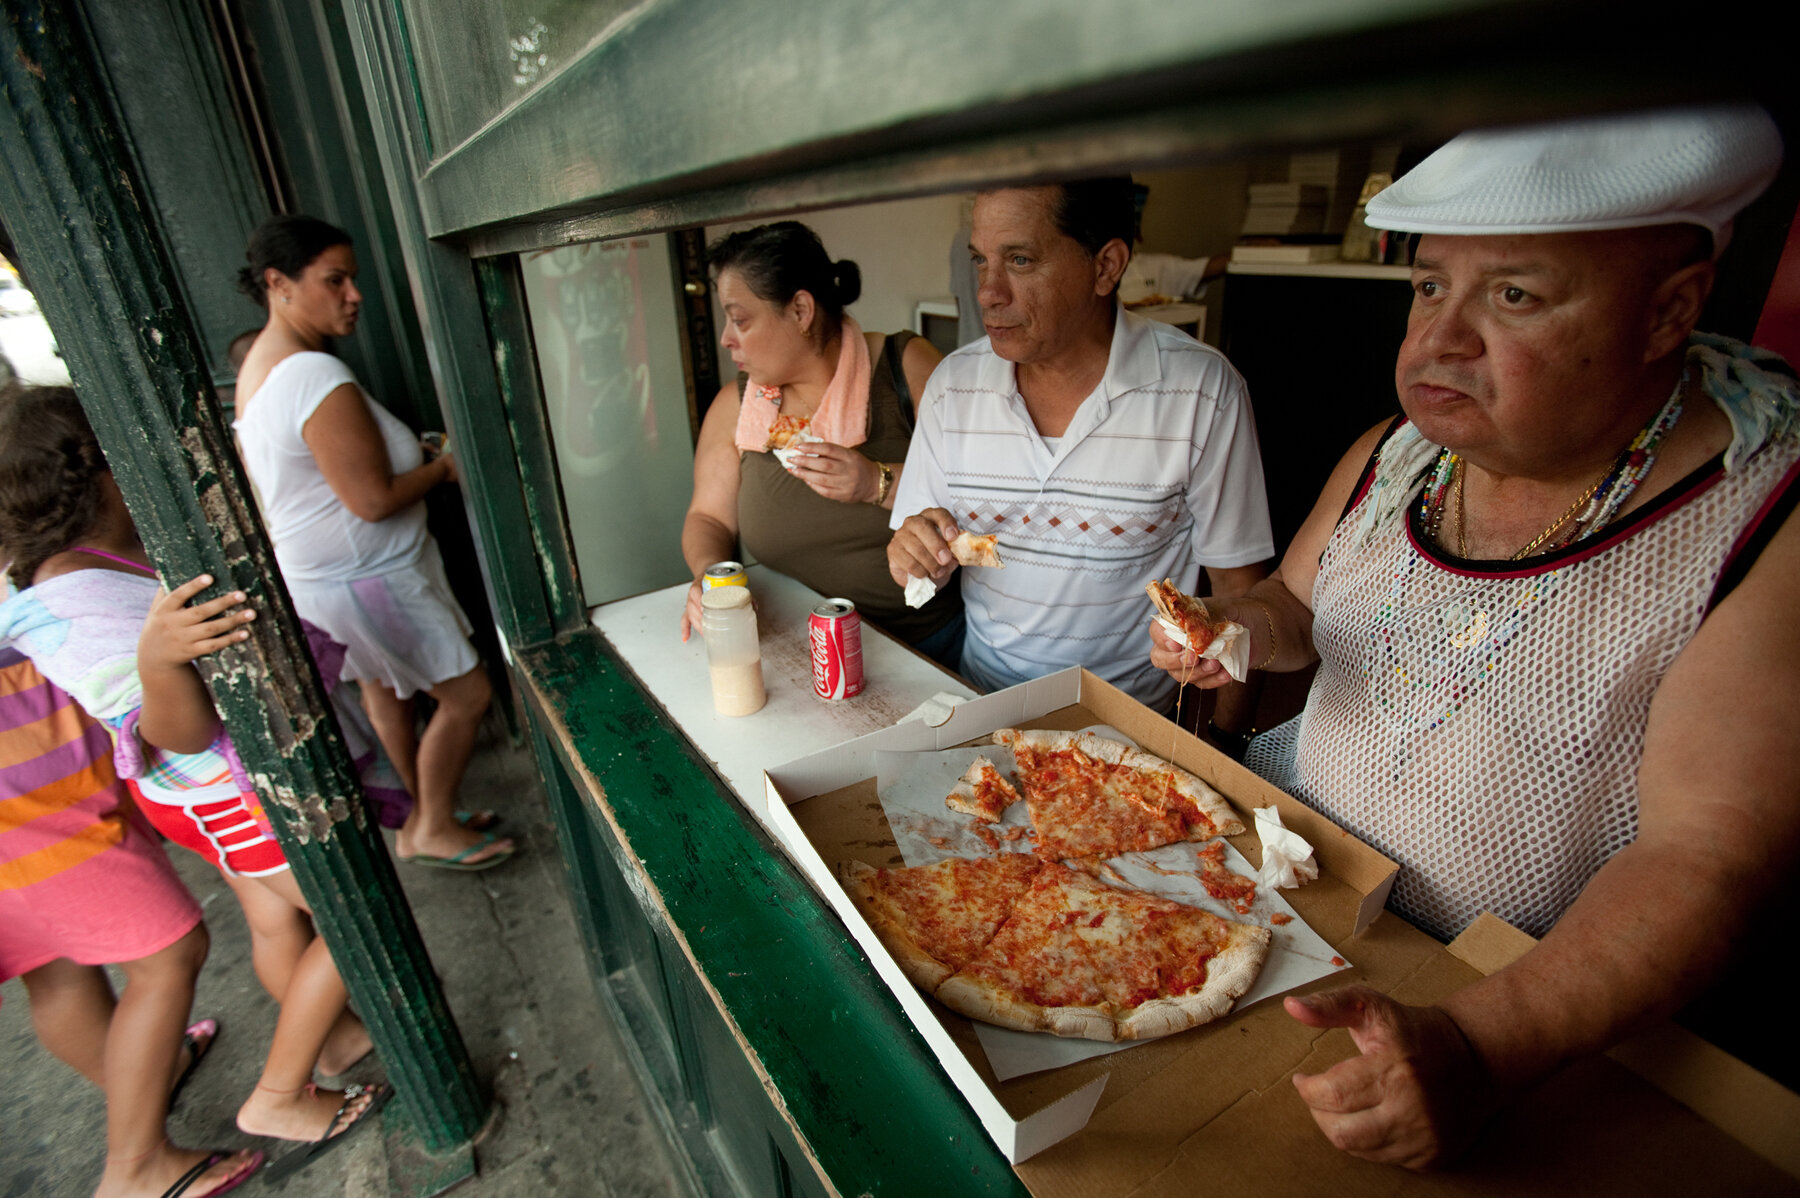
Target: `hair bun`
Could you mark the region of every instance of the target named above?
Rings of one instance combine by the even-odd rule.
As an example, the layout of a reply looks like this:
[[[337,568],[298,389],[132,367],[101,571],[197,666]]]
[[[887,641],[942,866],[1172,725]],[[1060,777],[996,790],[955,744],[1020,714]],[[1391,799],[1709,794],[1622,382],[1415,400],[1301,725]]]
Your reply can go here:
[[[252,301],[260,305],[266,303],[266,287],[260,276],[247,265],[238,269],[236,276],[236,288],[244,295]]]
[[[845,306],[855,303],[861,293],[861,280],[860,269],[854,261],[845,259],[833,263],[835,289],[839,304]]]

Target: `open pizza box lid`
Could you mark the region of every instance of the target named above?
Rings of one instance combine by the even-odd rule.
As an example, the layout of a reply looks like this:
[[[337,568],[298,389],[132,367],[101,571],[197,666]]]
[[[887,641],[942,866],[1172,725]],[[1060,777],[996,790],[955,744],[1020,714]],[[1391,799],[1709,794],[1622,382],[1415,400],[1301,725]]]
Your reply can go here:
[[[1286,1015],[1276,1000],[1241,1008],[1214,1023],[1075,1064],[998,1082],[967,1020],[932,1001],[909,982],[836,879],[836,862],[854,858],[879,866],[893,863],[893,839],[876,795],[874,753],[939,751],[966,744],[1004,726],[1078,728],[1105,723],[1193,773],[1226,796],[1250,827],[1250,809],[1275,804],[1286,825],[1313,843],[1321,878],[1281,895],[1354,966],[1301,992],[1360,981],[1409,1002],[1431,1003],[1517,957],[1532,941],[1499,921],[1485,916],[1448,948],[1382,910],[1398,870],[1390,860],[1087,671],[1072,669],[961,704],[939,727],[918,722],[896,725],[765,771],[766,825],[846,925],[992,1138],[1036,1198],[1117,1198],[1219,1192],[1376,1195],[1552,1192],[1570,1187],[1605,1193],[1799,1192],[1800,1154],[1790,1131],[1800,1124],[1800,1098],[1697,1038],[1669,1028],[1563,1071],[1503,1116],[1465,1170],[1418,1175],[1349,1158],[1325,1142],[1289,1082],[1293,1072],[1319,1072],[1356,1052],[1346,1032],[1309,1030]],[[1253,829],[1230,840],[1254,867],[1261,862],[1260,843]]]

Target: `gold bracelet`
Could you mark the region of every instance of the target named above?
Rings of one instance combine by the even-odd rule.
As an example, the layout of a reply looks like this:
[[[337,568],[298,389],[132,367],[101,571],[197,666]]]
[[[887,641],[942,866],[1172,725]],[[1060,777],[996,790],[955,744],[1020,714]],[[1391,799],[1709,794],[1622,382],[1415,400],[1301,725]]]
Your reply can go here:
[[[877,496],[872,502],[874,506],[881,507],[885,502],[893,483],[894,475],[892,469],[886,462],[875,462],[879,472],[879,483]]]
[[[1255,604],[1265,617],[1265,624],[1268,630],[1269,638],[1269,648],[1268,653],[1264,660],[1251,668],[1258,671],[1266,669],[1275,659],[1277,648],[1271,612],[1267,605],[1259,600],[1246,596],[1247,600]]]

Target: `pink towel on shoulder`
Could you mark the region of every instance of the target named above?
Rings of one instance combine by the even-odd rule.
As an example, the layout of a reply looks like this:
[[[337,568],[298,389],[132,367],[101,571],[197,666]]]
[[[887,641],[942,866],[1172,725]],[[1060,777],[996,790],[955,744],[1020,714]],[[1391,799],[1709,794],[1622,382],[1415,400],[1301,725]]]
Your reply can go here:
[[[809,424],[809,432],[824,441],[848,447],[864,443],[867,435],[871,373],[871,362],[866,338],[856,320],[845,315],[840,332],[840,351],[835,373]],[[741,451],[760,452],[767,446],[769,431],[779,411],[781,396],[780,387],[768,387],[750,378],[740,398],[740,411],[734,442]]]

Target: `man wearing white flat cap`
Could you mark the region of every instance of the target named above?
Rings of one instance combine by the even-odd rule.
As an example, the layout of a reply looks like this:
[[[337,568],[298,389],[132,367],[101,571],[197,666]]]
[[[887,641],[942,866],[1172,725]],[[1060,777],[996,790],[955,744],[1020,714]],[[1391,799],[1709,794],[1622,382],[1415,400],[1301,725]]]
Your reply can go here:
[[[1316,1027],[1348,1027],[1360,1055],[1294,1083],[1329,1139],[1358,1156],[1422,1168],[1455,1154],[1497,1105],[1578,1055],[1597,1051],[1686,1002],[1723,965],[1760,900],[1791,869],[1800,845],[1800,755],[1793,752],[1792,716],[1800,707],[1800,523],[1787,518],[1800,496],[1800,403],[1792,370],[1776,356],[1694,331],[1735,215],[1767,186],[1781,162],[1780,135],[1760,108],[1722,107],[1469,133],[1452,141],[1368,205],[1369,224],[1417,234],[1413,305],[1395,373],[1404,417],[1365,435],[1342,459],[1276,575],[1218,608],[1252,631],[1252,661],[1278,671],[1320,664],[1304,713],[1252,745],[1249,764],[1402,864],[1391,906],[1422,928],[1449,939],[1486,909],[1542,938],[1519,962],[1425,1009],[1356,986],[1286,1001],[1292,1016]],[[1224,675],[1153,633],[1153,664],[1212,682]]]

